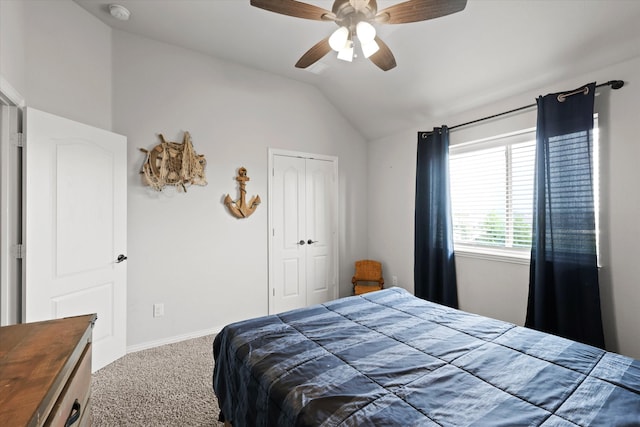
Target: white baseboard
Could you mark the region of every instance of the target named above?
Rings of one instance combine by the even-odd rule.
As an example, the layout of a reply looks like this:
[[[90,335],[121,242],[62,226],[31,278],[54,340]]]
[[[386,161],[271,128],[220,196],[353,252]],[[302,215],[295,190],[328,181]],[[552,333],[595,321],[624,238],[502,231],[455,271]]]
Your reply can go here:
[[[161,339],[142,343],[130,346],[128,346],[126,350],[127,354],[136,352],[168,344],[170,344],[186,340],[219,333],[219,332],[224,328],[219,326],[213,328],[202,330]]]

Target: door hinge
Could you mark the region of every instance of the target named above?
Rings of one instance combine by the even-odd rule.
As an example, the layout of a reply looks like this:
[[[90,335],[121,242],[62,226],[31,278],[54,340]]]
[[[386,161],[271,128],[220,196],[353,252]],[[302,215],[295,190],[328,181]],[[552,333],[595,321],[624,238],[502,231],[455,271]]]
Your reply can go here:
[[[24,147],[24,134],[22,133],[14,133],[10,135],[10,141],[12,145],[19,147]]]
[[[24,245],[20,244],[15,244],[17,245],[12,246],[12,253],[15,259],[23,259],[24,257]]]
[[[272,294],[275,298],[275,288],[273,288],[272,290]]]

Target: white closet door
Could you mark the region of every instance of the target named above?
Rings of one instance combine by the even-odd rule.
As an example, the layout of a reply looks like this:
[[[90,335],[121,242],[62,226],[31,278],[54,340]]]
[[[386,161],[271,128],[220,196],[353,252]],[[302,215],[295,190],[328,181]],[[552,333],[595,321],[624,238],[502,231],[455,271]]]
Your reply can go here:
[[[324,160],[306,159],[306,234],[306,267],[307,273],[306,277],[307,297],[306,304],[310,305],[324,302],[334,299],[335,271],[337,271],[334,264],[334,243],[337,239],[334,213],[335,209],[334,202],[334,164],[330,161]]]
[[[306,282],[305,219],[304,213],[306,192],[305,183],[305,159],[285,156],[275,156],[273,161],[272,208],[273,215],[272,252],[272,274],[274,285],[272,290],[273,312],[280,312],[306,306]]]
[[[94,371],[124,355],[126,350],[126,262],[117,259],[126,253],[126,137],[36,110],[27,107],[25,121],[26,137],[25,156],[25,217],[24,320],[30,322],[93,313],[97,313],[98,318],[93,331],[93,359],[92,367]]]
[[[337,273],[337,158],[319,159],[307,157],[297,154],[271,154],[272,174],[270,184],[270,250],[269,307],[271,314],[328,301],[336,298],[338,294]]]

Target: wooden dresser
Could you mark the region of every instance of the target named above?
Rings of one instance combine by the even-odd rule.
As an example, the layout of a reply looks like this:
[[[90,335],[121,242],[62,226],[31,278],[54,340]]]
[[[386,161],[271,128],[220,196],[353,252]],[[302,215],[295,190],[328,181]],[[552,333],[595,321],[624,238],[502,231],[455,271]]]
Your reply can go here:
[[[91,373],[91,345],[92,329],[96,319],[96,314],[9,326],[0,328],[0,426],[7,427],[40,426],[89,426],[91,422],[90,399]]]

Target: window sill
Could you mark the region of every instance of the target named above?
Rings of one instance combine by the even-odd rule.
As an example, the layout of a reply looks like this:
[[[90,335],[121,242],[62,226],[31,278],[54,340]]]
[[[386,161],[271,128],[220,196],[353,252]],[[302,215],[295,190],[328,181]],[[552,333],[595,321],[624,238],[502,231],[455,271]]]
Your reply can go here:
[[[530,251],[525,251],[495,248],[483,248],[470,246],[456,245],[454,248],[455,257],[473,258],[501,262],[505,262],[517,264],[530,265]]]

